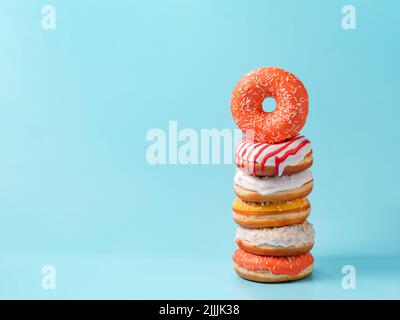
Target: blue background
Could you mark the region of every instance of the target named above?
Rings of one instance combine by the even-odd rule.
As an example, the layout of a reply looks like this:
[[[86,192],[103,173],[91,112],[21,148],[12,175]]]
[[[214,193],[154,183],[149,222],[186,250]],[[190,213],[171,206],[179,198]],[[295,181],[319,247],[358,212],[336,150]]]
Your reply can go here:
[[[396,1],[191,1],[187,0],[131,1],[0,1],[0,215],[0,298],[208,298],[261,299],[288,298],[400,298],[400,231],[398,121],[400,114],[398,103],[400,44],[398,40],[400,3]],[[231,218],[234,165],[149,165],[146,160],[146,133],[153,128],[168,129],[168,121],[177,119],[179,128],[235,128],[230,112],[229,101],[232,88],[244,73],[266,64],[277,66],[295,73],[307,87],[310,98],[310,113],[303,132],[313,142],[315,187],[310,199],[314,208],[310,218],[317,232],[314,251],[316,269],[311,279],[289,284],[268,285],[248,282],[234,275],[230,259],[235,247],[234,236],[235,226]],[[357,290],[344,290],[341,286],[341,267],[348,263],[357,268]],[[41,7],[48,3],[56,6],[57,30],[41,29]],[[349,3],[357,9],[357,30],[345,30],[341,28],[342,6]],[[57,290],[43,290],[41,269],[47,263],[57,268]]]

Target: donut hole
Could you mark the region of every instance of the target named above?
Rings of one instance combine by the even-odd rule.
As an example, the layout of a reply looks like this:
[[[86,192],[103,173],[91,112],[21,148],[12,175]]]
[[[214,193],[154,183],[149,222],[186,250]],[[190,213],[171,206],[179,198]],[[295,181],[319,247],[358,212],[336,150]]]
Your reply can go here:
[[[264,99],[262,103],[262,108],[264,112],[272,112],[274,111],[276,107],[276,103],[275,99],[271,97],[268,97]]]

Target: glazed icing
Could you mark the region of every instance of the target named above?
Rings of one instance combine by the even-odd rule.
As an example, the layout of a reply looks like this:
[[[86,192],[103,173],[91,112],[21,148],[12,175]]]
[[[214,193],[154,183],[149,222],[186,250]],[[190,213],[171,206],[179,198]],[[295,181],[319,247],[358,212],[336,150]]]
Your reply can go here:
[[[262,170],[267,166],[275,167],[275,175],[281,176],[286,166],[295,166],[302,161],[308,153],[312,150],[310,141],[303,136],[299,135],[290,140],[282,143],[274,144],[256,143],[245,137],[238,143],[235,149],[235,160],[237,167],[249,174],[255,175],[255,164],[259,164]]]
[[[244,240],[255,246],[260,246],[264,245],[278,247],[296,247],[308,244],[313,243],[315,233],[312,225],[306,221],[305,223],[281,227],[269,228],[262,228],[254,229],[244,228],[239,226],[236,231],[236,240]]]
[[[247,174],[242,171],[238,171],[235,176],[234,179],[235,184],[243,188],[251,191],[255,191],[262,195],[267,195],[282,191],[295,189],[313,180],[313,176],[310,170],[306,170],[290,175],[279,176],[271,177],[257,177]]]
[[[310,201],[306,198],[301,198],[293,200],[281,202],[271,203],[264,202],[260,203],[244,201],[239,198],[236,198],[233,203],[233,209],[238,212],[242,211],[253,212],[266,212],[264,213],[273,212],[279,212],[296,209],[302,208],[310,206]]]
[[[306,269],[308,267],[315,261],[311,253],[307,253],[302,255],[287,257],[276,257],[255,255],[247,252],[241,249],[237,249],[234,254],[232,258],[235,263],[244,268],[250,270],[256,271],[267,270],[273,274],[278,274],[295,275]]]

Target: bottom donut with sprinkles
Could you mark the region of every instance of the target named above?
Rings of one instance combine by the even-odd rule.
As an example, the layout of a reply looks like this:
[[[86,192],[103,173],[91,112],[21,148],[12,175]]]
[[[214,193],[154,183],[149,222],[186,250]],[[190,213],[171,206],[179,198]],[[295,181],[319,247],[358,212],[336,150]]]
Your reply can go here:
[[[245,279],[260,282],[285,282],[302,279],[308,277],[312,272],[314,259],[311,253],[308,253],[296,256],[286,257],[281,257],[263,256],[252,254],[241,249],[237,249],[233,255],[233,261],[236,272]]]

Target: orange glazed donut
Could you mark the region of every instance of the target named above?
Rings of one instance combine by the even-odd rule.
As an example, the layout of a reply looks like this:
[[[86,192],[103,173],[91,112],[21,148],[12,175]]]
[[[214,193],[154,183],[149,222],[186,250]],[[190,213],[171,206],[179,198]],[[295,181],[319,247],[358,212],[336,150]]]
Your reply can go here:
[[[231,111],[235,122],[248,138],[257,143],[268,143],[272,144],[281,142],[292,138],[297,135],[304,126],[308,113],[308,95],[306,89],[300,80],[295,76],[289,72],[279,68],[273,67],[264,67],[253,70],[239,80],[234,89],[231,98]],[[274,111],[270,112],[263,111],[262,102],[269,97],[275,98],[276,103],[276,107]]]
[[[308,276],[312,273],[314,260],[312,254],[308,253],[297,256],[279,257],[271,257],[255,255],[247,252],[241,249],[237,249],[232,257],[235,269],[238,275],[248,280],[263,282],[283,282],[296,280],[304,278]]]

